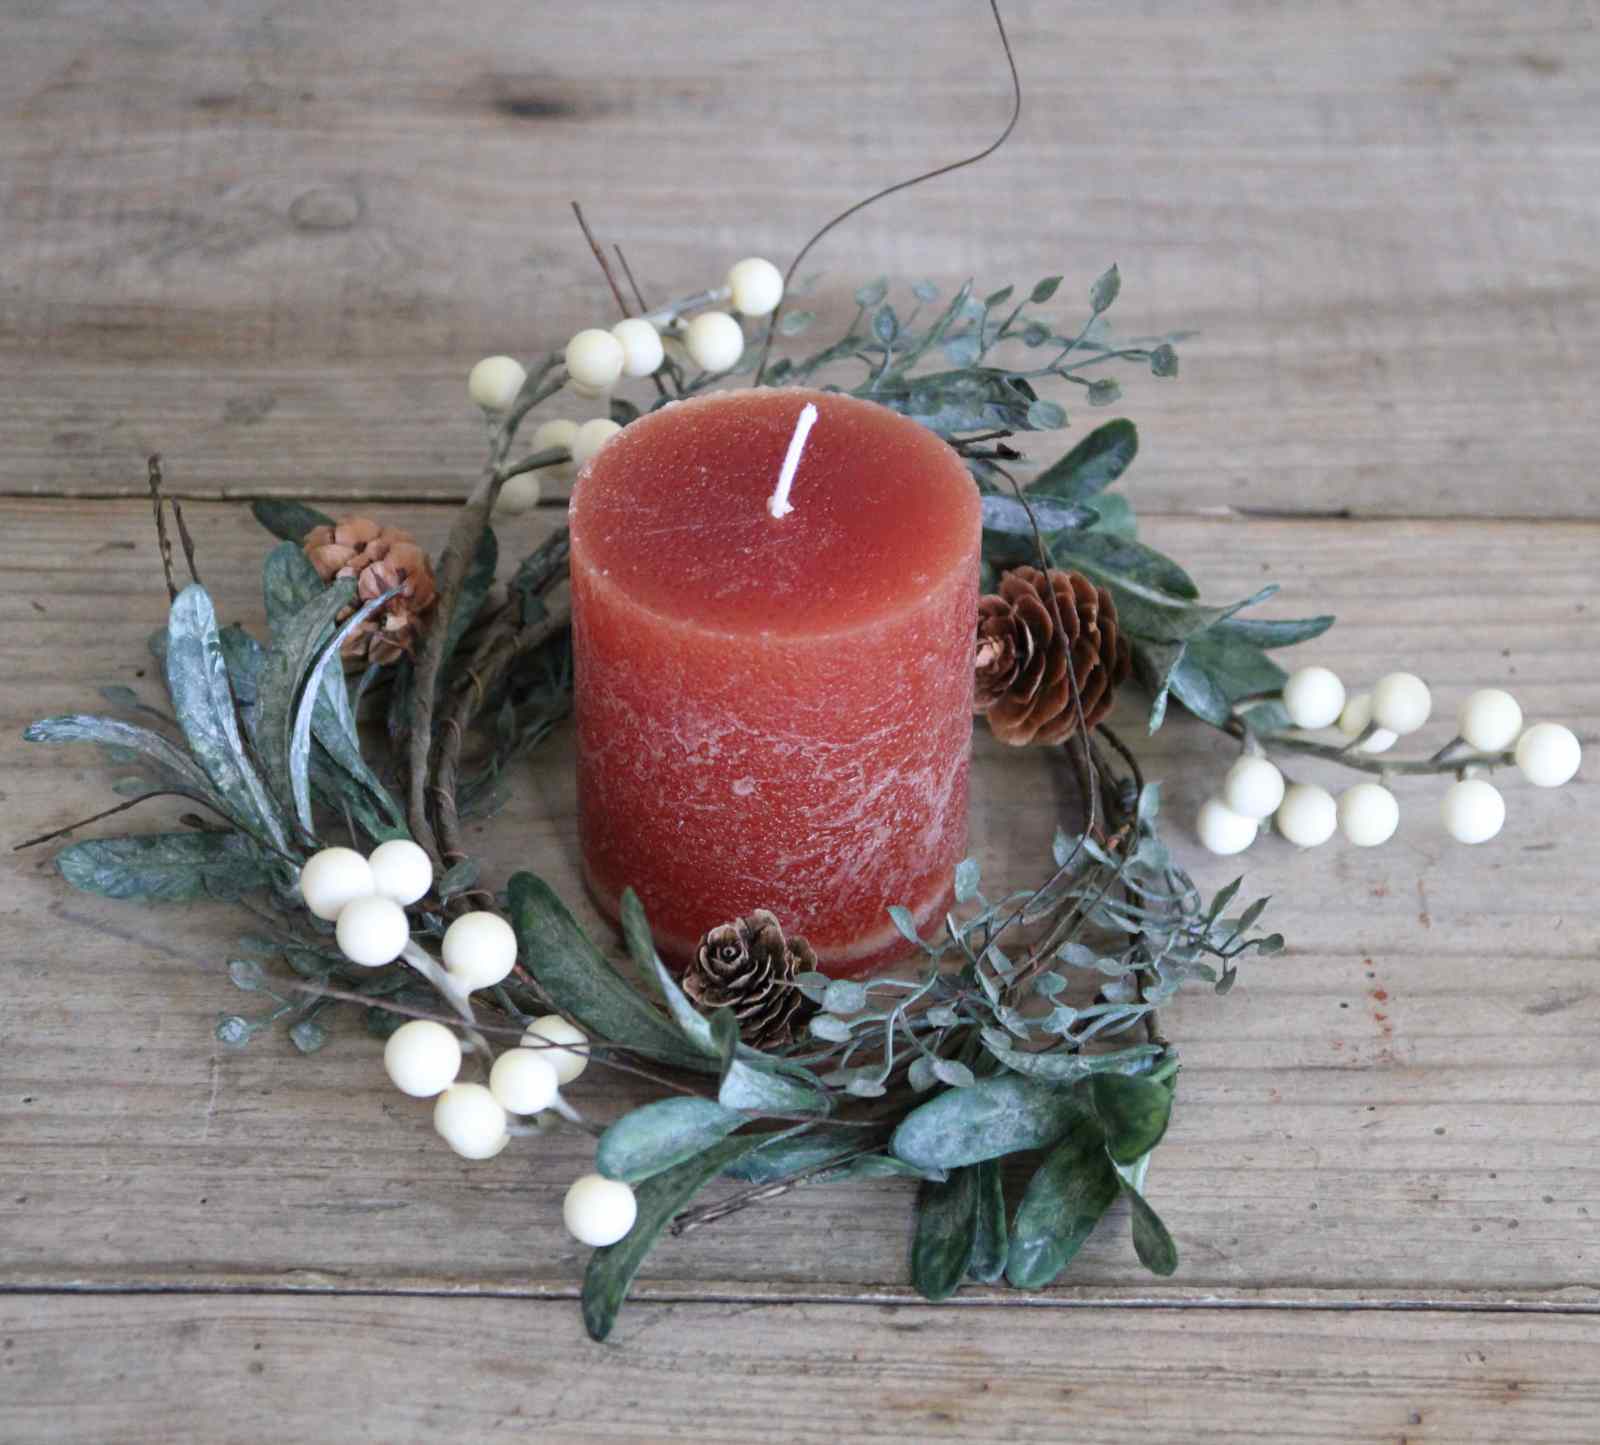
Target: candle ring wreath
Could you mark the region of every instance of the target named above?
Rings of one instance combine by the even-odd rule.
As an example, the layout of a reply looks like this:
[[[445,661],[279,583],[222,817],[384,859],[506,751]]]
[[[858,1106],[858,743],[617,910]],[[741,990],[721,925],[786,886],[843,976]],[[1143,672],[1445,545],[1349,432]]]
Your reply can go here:
[[[1127,1197],[1136,1257],[1159,1276],[1177,1268],[1174,1240],[1146,1196],[1147,1170],[1172,1112],[1180,1064],[1158,1012],[1186,983],[1228,993],[1242,958],[1280,953],[1284,939],[1257,931],[1265,900],[1239,906],[1239,879],[1206,898],[1160,839],[1159,789],[1105,719],[1117,688],[1133,679],[1148,695],[1152,732],[1173,701],[1237,740],[1240,754],[1195,824],[1213,854],[1240,853],[1268,826],[1294,846],[1383,844],[1399,822],[1393,775],[1442,774],[1444,827],[1462,843],[1486,842],[1504,823],[1502,795],[1480,774],[1514,763],[1532,784],[1554,787],[1577,772],[1580,745],[1564,726],[1524,722],[1515,699],[1491,687],[1464,700],[1456,738],[1431,755],[1401,761],[1387,749],[1428,721],[1432,698],[1420,677],[1396,671],[1353,697],[1325,667],[1286,673],[1269,653],[1320,636],[1333,618],[1260,621],[1241,615],[1276,589],[1220,605],[1204,601],[1184,568],[1138,539],[1133,509],[1113,486],[1135,458],[1138,434],[1127,419],[1110,420],[1024,482],[1018,439],[1066,427],[1067,410],[1039,388],[1079,388],[1091,408],[1118,401],[1113,362],[1176,377],[1174,338],[1118,343],[1106,322],[1121,285],[1114,265],[1089,287],[1087,320],[1065,330],[1047,313],[1061,280],[943,297],[921,282],[903,318],[880,279],[860,288],[846,334],[820,349],[776,356],[816,318],[782,306],[810,247],[866,200],[821,228],[786,271],[747,258],[718,286],[664,307],[646,305],[619,250],[616,271],[574,205],[623,320],[581,332],[532,368],[495,356],[471,368],[468,393],[489,421],[488,458],[433,567],[416,538],[371,519],[258,500],[254,516],[281,539],[262,567],[269,641],[217,621],[182,514],[152,457],[148,473],[171,613],[151,647],[163,661],[173,717],[121,687],[102,689],[117,716],[54,716],[26,729],[29,741],[99,743],[123,769],[115,808],[18,846],[27,848],[162,795],[197,804],[180,831],[74,841],[55,860],[69,884],[113,898],[237,901],[253,918],[228,975],[266,1008],[222,1015],[215,1036],[235,1047],[281,1023],[302,1054],[326,1044],[330,1010],[359,1008],[398,1089],[432,1103],[434,1128],[459,1155],[486,1161],[516,1138],[566,1124],[597,1136],[595,1171],[571,1184],[563,1217],[591,1254],[581,1296],[587,1330],[604,1339],[651,1246],[817,1179],[904,1177],[919,1182],[909,1273],[923,1296],[945,1299],[966,1279],[1036,1290],[1057,1278],[1116,1199]],[[1080,812],[1057,829],[1048,877],[1034,887],[986,886],[972,857],[955,866],[941,926],[922,928],[901,899],[882,900],[913,965],[868,978],[830,977],[789,919],[761,909],[704,920],[701,944],[680,972],[664,965],[639,896],[624,892],[619,917],[629,963],[612,961],[543,878],[523,870],[494,892],[463,845],[462,820],[492,810],[518,759],[546,740],[573,704],[567,529],[552,534],[501,581],[493,520],[536,505],[540,473],[579,470],[641,412],[614,391],[628,377],[653,388],[652,412],[730,381],[848,393],[916,420],[959,454],[982,501],[982,598],[973,621],[973,704],[1001,742],[1063,749],[1080,782]],[[661,1095],[602,1127],[567,1094],[592,1062],[651,1082]],[[1336,798],[1316,783],[1289,782],[1275,760],[1310,756],[1368,775]],[[603,401],[604,417],[545,421],[519,453],[521,423],[559,393]],[[1009,1209],[1001,1171],[1008,1159],[1027,1163],[1027,1184]],[[176,585],[168,510],[192,581]],[[735,1185],[707,1204],[695,1197],[719,1179]]]

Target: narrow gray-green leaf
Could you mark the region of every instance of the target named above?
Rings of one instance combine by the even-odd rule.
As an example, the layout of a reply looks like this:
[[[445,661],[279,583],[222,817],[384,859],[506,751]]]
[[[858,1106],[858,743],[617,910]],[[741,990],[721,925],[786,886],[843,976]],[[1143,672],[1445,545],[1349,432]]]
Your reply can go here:
[[[273,863],[242,834],[186,832],[92,839],[70,845],[57,855],[56,864],[65,879],[76,888],[116,899],[138,898],[168,902],[206,898],[235,899],[247,892],[269,886],[273,880]]]
[[[1145,1044],[1106,1054],[1069,1053],[1063,1050],[1035,1051],[990,1047],[989,1051],[1008,1069],[1040,1080],[1071,1084],[1100,1073],[1113,1072],[1139,1072],[1147,1069],[1149,1062],[1163,1052],[1160,1046]]]
[[[261,525],[281,539],[299,544],[303,542],[307,533],[317,526],[334,525],[334,519],[316,509],[298,502],[273,499],[258,499],[251,504],[252,514]]]
[[[340,626],[313,661],[306,676],[294,717],[289,750],[289,775],[297,817],[307,836],[314,836],[310,797],[309,763],[314,714],[320,706],[326,706],[324,694],[324,677],[330,664],[339,658],[341,646],[357,627],[392,598],[399,589],[392,589],[365,602]],[[339,688],[343,689],[342,672],[335,679]]]
[[[1069,505],[1076,505],[1099,493],[1116,481],[1133,461],[1138,451],[1138,437],[1134,423],[1119,417],[1098,427],[1063,457],[1040,473],[1026,489],[1030,497],[1048,497]]]
[[[975,1175],[978,1195],[977,1228],[967,1268],[968,1277],[982,1283],[994,1283],[1004,1274],[1008,1256],[1008,1227],[1000,1164],[997,1160],[986,1160],[967,1168]]]
[[[1103,1148],[1103,1135],[1094,1120],[1081,1117],[1033,1174],[1013,1222],[1006,1269],[1008,1281],[1018,1288],[1035,1289],[1048,1285],[1073,1258],[1117,1196],[1120,1181]]]
[[[643,1181],[703,1152],[747,1122],[744,1115],[699,1096],[677,1095],[638,1107],[609,1126],[597,1142],[596,1169],[604,1176],[632,1184]]]
[[[710,1181],[761,1142],[760,1136],[743,1136],[722,1141],[699,1155],[645,1181],[636,1191],[637,1217],[629,1234],[616,1244],[597,1249],[590,1257],[582,1289],[582,1308],[586,1327],[592,1339],[603,1340],[609,1335],[632,1282],[647,1255],[674,1216]]]
[[[280,616],[274,627],[274,640],[260,677],[256,733],[257,749],[275,791],[299,810],[309,764],[305,751],[296,754],[295,738],[297,706],[304,679],[317,663],[325,639],[334,627],[338,613],[356,600],[356,583],[347,579],[338,581],[314,595],[289,616]],[[302,823],[309,837],[311,830],[302,813]]]
[[[89,715],[77,714],[46,718],[30,724],[23,733],[24,741],[58,743],[87,742],[109,747],[128,749],[147,757],[183,792],[208,805],[219,806],[231,816],[225,801],[218,795],[209,778],[187,754],[162,735],[120,720]]]
[[[954,1169],[943,1183],[925,1181],[919,1189],[911,1257],[911,1279],[918,1292],[931,1301],[941,1301],[951,1296],[961,1283],[972,1255],[978,1227],[979,1188],[975,1169],[969,1167]]]
[[[518,872],[508,882],[509,913],[525,963],[554,1003],[593,1035],[661,1060],[704,1072],[715,1072],[716,1059],[688,1045],[675,1025],[650,1005],[641,993],[617,973],[592,942],[551,887],[529,872]]]
[[[1176,1271],[1179,1261],[1177,1246],[1163,1222],[1141,1193],[1133,1189],[1126,1180],[1119,1179],[1119,1185],[1130,1201],[1132,1234],[1136,1254],[1145,1267],[1158,1276],[1169,1276]]]
[[[968,1088],[950,1089],[913,1109],[898,1125],[891,1143],[894,1154],[920,1167],[946,1169],[997,1157],[1024,1149],[1045,1147],[1061,1137],[1077,1118],[1087,1114],[1087,1103],[1068,1090],[1012,1073],[985,1079]]]
[[[190,751],[234,816],[280,851],[288,848],[288,836],[280,813],[245,750],[211,600],[200,584],[189,584],[171,604],[167,634],[166,679]]]

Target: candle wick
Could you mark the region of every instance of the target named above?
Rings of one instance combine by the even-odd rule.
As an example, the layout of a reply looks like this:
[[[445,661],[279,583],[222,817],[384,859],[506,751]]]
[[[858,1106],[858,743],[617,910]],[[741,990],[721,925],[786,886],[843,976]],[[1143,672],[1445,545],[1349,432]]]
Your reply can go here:
[[[792,485],[808,435],[818,416],[817,406],[808,402],[799,415],[780,472],[776,488],[768,503],[768,512],[777,520],[795,510],[788,500]]]

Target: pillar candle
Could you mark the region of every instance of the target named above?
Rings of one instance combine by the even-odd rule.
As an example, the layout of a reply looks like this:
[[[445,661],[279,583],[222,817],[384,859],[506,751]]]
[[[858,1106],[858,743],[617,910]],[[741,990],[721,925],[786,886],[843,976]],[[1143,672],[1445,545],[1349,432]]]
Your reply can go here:
[[[901,904],[930,929],[949,904],[953,870],[965,852],[981,521],[979,494],[957,453],[920,425],[866,400],[802,389],[726,391],[671,404],[637,420],[606,444],[576,479],[570,509],[580,841],[585,882],[598,905],[614,919],[626,886],[641,895],[665,958],[685,963],[706,930],[762,907],[811,944],[834,976],[865,974],[908,951],[886,909]]]

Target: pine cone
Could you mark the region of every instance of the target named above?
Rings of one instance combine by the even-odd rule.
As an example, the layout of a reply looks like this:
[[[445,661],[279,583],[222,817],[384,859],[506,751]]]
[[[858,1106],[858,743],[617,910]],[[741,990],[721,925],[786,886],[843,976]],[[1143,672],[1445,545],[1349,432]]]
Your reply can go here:
[[[1053,570],[1048,575],[1027,565],[1003,573],[997,593],[980,598],[976,642],[975,711],[986,713],[993,735],[1006,744],[1061,743],[1077,730],[1078,716],[1067,668],[1068,641],[1086,729],[1093,729],[1110,712],[1116,690],[1130,673],[1131,659],[1128,641],[1118,628],[1115,605],[1109,593],[1078,573]],[[1053,590],[1066,636],[1058,634],[1049,598]]]
[[[367,518],[352,515],[312,529],[303,539],[304,552],[324,581],[353,577],[358,582],[358,606],[398,586],[402,591],[358,626],[342,645],[341,654],[348,661],[368,661],[387,665],[412,652],[413,645],[436,598],[435,579],[426,555],[407,531],[383,526]],[[356,610],[354,606],[338,614],[342,622]]]
[[[707,1012],[730,1006],[738,1019],[742,1041],[758,1049],[771,1049],[791,1043],[817,1009],[793,982],[798,973],[817,969],[817,958],[808,943],[800,937],[786,939],[778,919],[770,912],[756,909],[749,916],[710,930],[701,940],[697,954],[680,981],[684,992]]]

